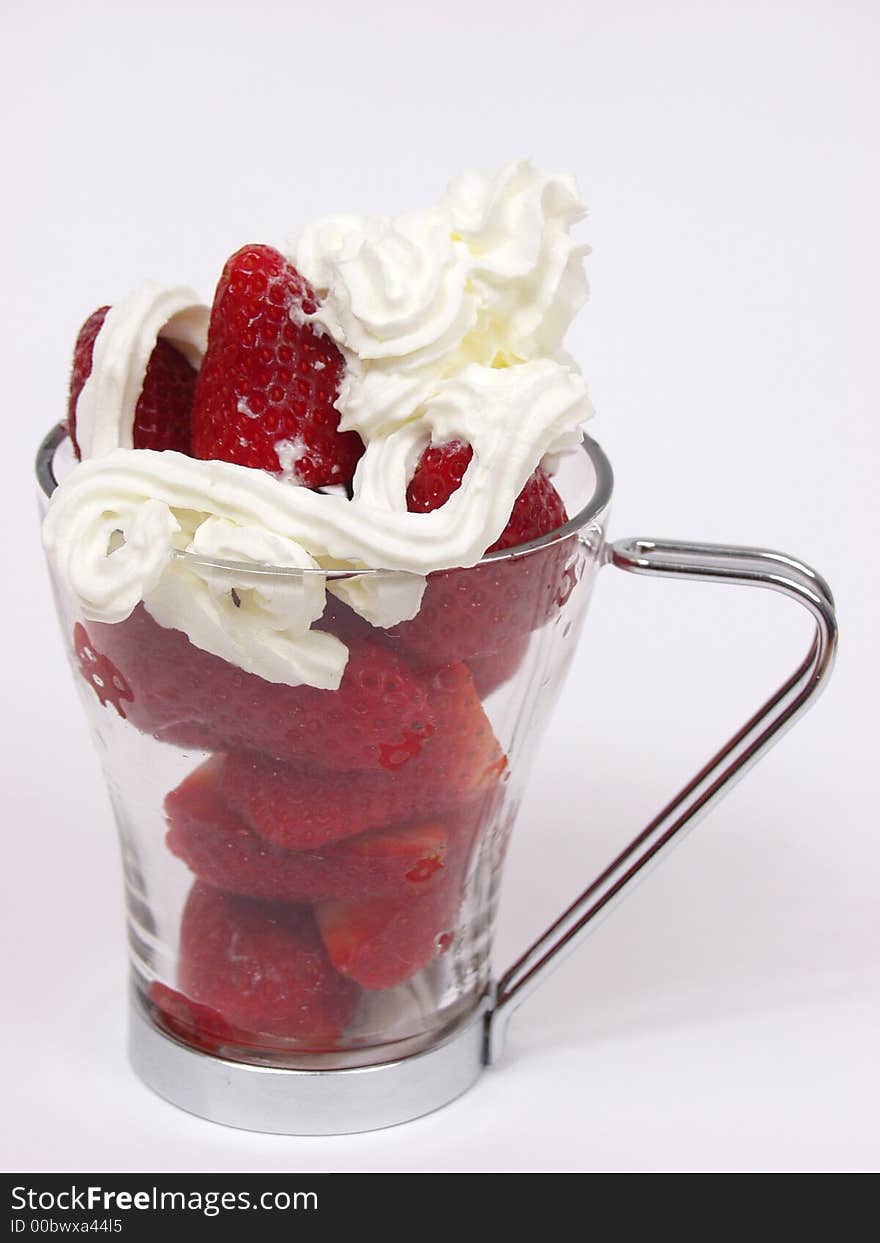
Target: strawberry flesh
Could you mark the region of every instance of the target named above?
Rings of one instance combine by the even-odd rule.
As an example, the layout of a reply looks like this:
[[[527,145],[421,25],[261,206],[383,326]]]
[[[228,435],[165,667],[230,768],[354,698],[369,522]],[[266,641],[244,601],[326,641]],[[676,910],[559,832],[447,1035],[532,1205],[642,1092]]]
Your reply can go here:
[[[469,861],[475,840],[492,813],[491,803],[460,808],[449,821],[450,841],[447,866],[436,883],[408,900],[391,898],[362,901],[328,901],[315,905],[315,917],[331,962],[338,972],[369,990],[381,990],[396,987],[416,974],[449,949],[454,939]]]

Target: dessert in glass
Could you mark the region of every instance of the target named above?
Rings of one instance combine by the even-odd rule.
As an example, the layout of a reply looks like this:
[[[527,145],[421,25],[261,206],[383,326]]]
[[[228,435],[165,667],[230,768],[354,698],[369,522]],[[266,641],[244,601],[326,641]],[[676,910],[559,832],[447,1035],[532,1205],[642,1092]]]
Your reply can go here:
[[[225,263],[210,310],[189,289],[148,284],[86,319],[76,343],[67,421],[44,440],[38,463],[45,512],[43,532],[65,639],[105,770],[119,832],[126,884],[137,1069],[163,1095],[209,1118],[278,1130],[331,1131],[382,1125],[431,1109],[469,1086],[483,1060],[482,1022],[494,996],[489,957],[503,861],[534,747],[569,665],[604,546],[611,475],[600,449],[582,433],[590,409],[581,372],[562,347],[567,326],[585,300],[584,249],[570,235],[584,211],[574,181],[518,161],[495,174],[467,173],[432,207],[392,218],[324,217],[284,249],[247,244]],[[251,1111],[210,1097],[242,1071],[254,1071]],[[279,1116],[278,1085],[296,1079],[301,1097]],[[357,1096],[350,1118],[327,1093]],[[428,1053],[442,1082],[428,1088]],[[456,1051],[467,1030],[467,1069]],[[372,1071],[401,1067],[396,1082]]]

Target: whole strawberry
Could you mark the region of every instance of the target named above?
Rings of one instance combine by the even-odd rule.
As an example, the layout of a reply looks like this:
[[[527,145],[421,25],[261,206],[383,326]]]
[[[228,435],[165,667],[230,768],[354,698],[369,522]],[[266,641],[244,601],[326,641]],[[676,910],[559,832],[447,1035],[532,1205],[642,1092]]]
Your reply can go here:
[[[514,653],[524,654],[529,634],[542,626],[556,613],[571,591],[572,541],[565,541],[509,559],[492,560],[471,568],[437,572],[430,574],[419,614],[385,633],[406,657],[418,664],[436,667],[462,660],[470,664],[485,694],[513,675],[518,663]],[[516,500],[506,527],[487,552],[511,549],[553,532],[568,520],[563,501],[546,472],[538,466]],[[444,445],[428,447],[421,456],[406,492],[409,512],[429,512],[440,507],[459,488],[472,455],[472,448],[458,440]]]
[[[265,245],[247,245],[229,258],[219,281],[212,309],[207,349],[199,375],[193,414],[193,455],[201,459],[219,459],[276,473],[308,487],[348,483],[364,447],[356,432],[339,433],[339,414],[334,405],[344,370],[344,359],[330,338],[315,331],[304,319],[318,308],[315,292],[279,252]]]
[[[191,443],[190,424],[197,374],[186,358],[170,342],[159,339],[149,360],[142,390],[136,406],[133,430],[133,446],[137,449],[170,450],[189,454]],[[110,308],[105,306],[94,312],[85,322],[79,332],[75,347],[68,402],[68,429],[78,458],[80,451],[76,436],[77,403],[84,384],[91,374],[95,341]]]
[[[460,486],[473,454],[471,446],[457,440],[440,446],[430,445],[423,451],[407,489],[407,507],[409,512],[429,512],[441,507]],[[546,472],[539,466],[526,483],[516,500],[508,522],[501,535],[489,548],[488,552],[514,547],[551,532],[568,520],[564,504]]]
[[[179,985],[186,998],[216,1013],[231,1028],[283,1038],[314,1049],[332,1045],[355,1016],[360,991],[351,981],[343,979],[332,967],[309,908],[285,903],[260,902],[220,892],[197,881],[191,890],[182,915],[180,938]]]

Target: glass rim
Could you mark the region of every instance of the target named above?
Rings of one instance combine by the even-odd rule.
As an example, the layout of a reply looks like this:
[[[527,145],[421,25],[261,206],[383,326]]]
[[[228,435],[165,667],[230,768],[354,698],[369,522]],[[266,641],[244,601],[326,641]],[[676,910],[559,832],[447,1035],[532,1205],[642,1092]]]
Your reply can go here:
[[[485,553],[476,566],[514,560],[565,541],[592,523],[609,505],[613,490],[613,471],[606,454],[596,440],[584,432],[580,447],[590,460],[595,474],[594,488],[586,503],[561,526],[545,535],[513,547]],[[341,569],[317,567],[294,567],[216,559],[183,550],[174,550],[174,557],[183,561],[197,562],[200,566],[245,574],[266,574],[292,576],[317,575],[338,581],[366,575],[418,575],[417,571],[397,570],[375,567]],[[49,430],[38,447],[35,464],[37,482],[46,499],[50,499],[59,483],[54,470],[54,460],[57,450],[69,436],[67,425],[61,421]]]

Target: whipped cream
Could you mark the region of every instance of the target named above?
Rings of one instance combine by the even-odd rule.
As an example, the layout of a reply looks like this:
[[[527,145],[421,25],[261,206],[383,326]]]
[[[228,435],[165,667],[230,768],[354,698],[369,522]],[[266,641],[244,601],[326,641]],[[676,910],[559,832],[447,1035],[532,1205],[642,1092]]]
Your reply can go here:
[[[364,440],[417,416],[421,405],[470,362],[489,367],[507,366],[541,357],[555,358],[570,369],[575,365],[561,351],[564,333],[589,294],[582,259],[589,249],[572,241],[568,230],[586,214],[573,178],[543,174],[526,161],[516,161],[494,175],[473,171],[454,180],[438,206],[393,217],[329,216],[312,223],[288,249],[288,258],[321,294],[322,302],[310,321],[331,335],[346,357],[346,373],[336,405],[341,412],[341,430],[357,430]]]
[[[98,457],[118,447],[132,448],[136,406],[142,390],[149,360],[159,336],[168,340],[198,369],[206,348],[210,309],[201,304],[195,292],[185,286],[167,286],[152,282],[145,283],[109,310],[94,342],[91,372],[84,385],[77,402],[77,440],[83,458]]]
[[[194,644],[270,681],[336,689],[348,659],[344,643],[312,627],[323,611],[328,588],[374,625],[391,626],[416,615],[429,571],[476,564],[507,523],[514,501],[539,462],[577,447],[589,408],[583,377],[561,348],[565,328],[587,296],[582,247],[567,232],[584,212],[572,178],[546,176],[521,161],[494,176],[471,172],[453,182],[437,206],[395,218],[329,217],[307,228],[291,251],[291,259],[323,299],[311,322],[334,339],[346,357],[346,376],[337,403],[343,429],[358,429],[366,446],[353,481],[353,497],[313,492],[295,484],[296,442],[278,442],[279,478],[241,465],[131,447],[134,411],[152,348],[160,335],[172,341],[196,364],[204,350],[208,313],[189,290],[148,285],[110,311],[94,345],[93,369],[79,399],[76,424],[84,459],[54,493],[44,525],[44,541],[60,580],[88,619],[118,622],[141,601],[159,624],[184,631]],[[458,438],[474,450],[460,487],[441,508],[425,515],[407,513],[406,488],[425,446]]]

